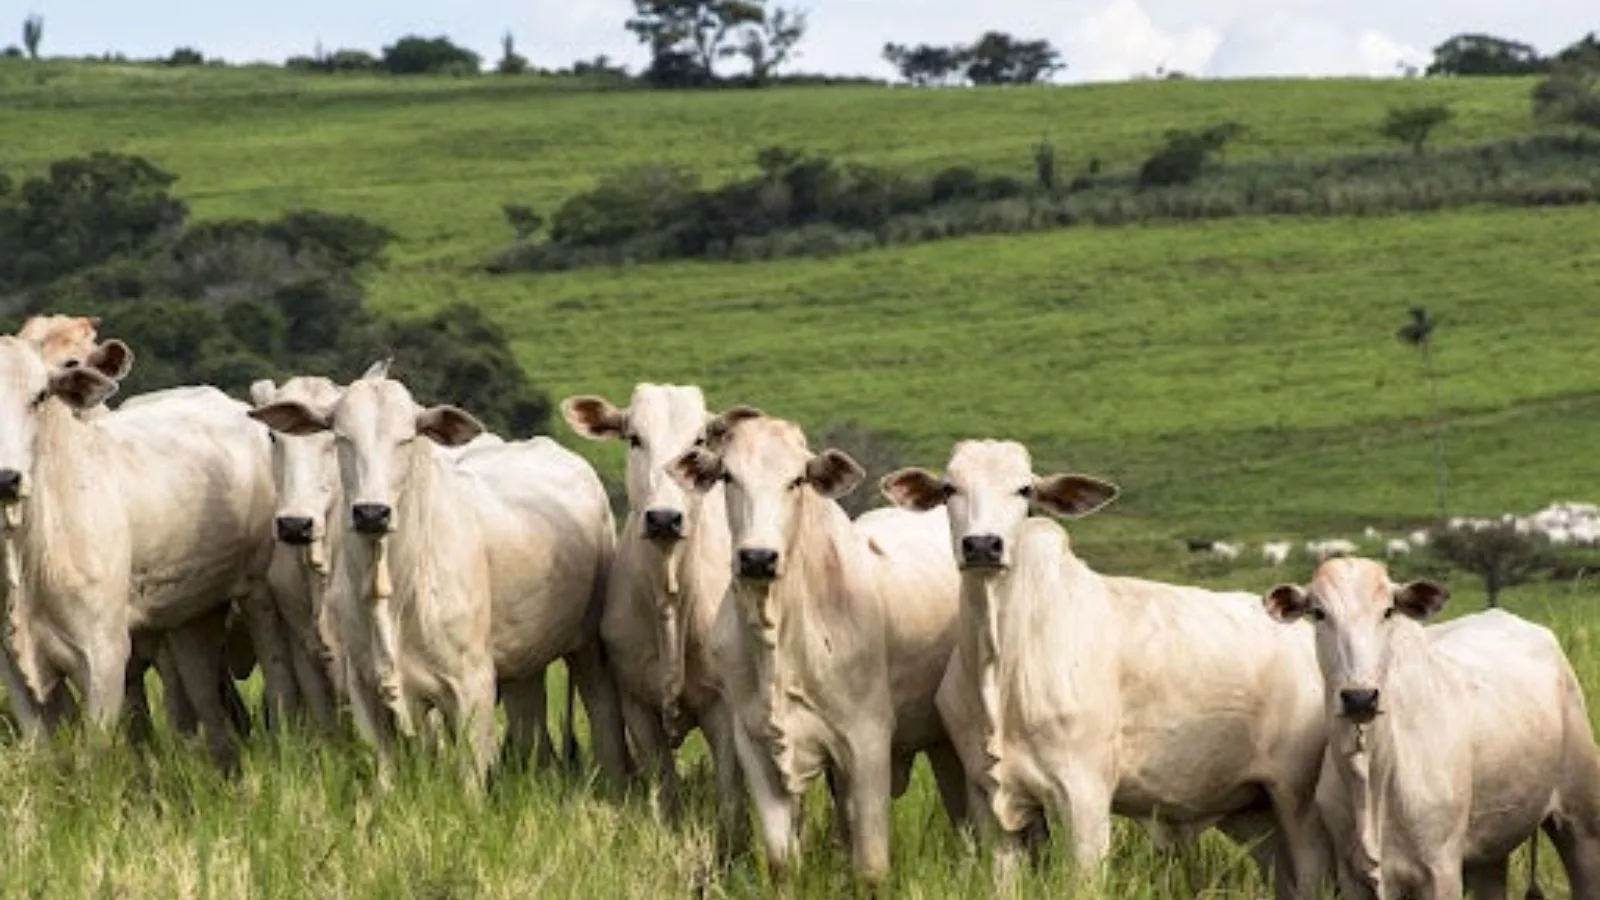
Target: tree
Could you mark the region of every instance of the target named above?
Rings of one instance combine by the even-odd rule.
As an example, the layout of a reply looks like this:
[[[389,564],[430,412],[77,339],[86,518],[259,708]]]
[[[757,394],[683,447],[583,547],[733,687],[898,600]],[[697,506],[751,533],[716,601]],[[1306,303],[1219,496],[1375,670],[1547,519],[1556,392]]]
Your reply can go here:
[[[39,45],[42,39],[43,21],[42,16],[31,14],[25,18],[23,26],[23,43],[30,59],[37,60]]]
[[[502,56],[497,65],[497,70],[500,74],[509,75],[521,74],[527,70],[528,66],[527,58],[517,53],[514,47],[514,40],[512,35],[509,31],[502,37]]]
[[[382,67],[391,74],[403,75],[437,73],[474,74],[479,71],[481,57],[473,51],[456,45],[446,37],[425,38],[413,35],[401,37],[395,44],[382,48]]]
[[[1163,187],[1190,183],[1197,179],[1212,156],[1221,153],[1229,142],[1243,135],[1248,129],[1238,121],[1227,121],[1196,132],[1183,129],[1172,129],[1167,132],[1165,145],[1142,164],[1139,174],[1139,185],[1149,187]]]
[[[1457,34],[1433,49],[1434,59],[1425,72],[1429,76],[1509,76],[1535,74],[1546,70],[1549,64],[1528,44],[1478,33]]]
[[[763,0],[634,0],[635,14],[625,26],[652,49],[652,73],[684,75],[685,61],[705,81],[715,80],[716,60],[740,53],[740,48],[727,45],[729,36],[748,25],[759,25],[765,21]],[[651,77],[656,84],[676,85]]]
[[[186,47],[177,47],[163,63],[169,67],[192,66],[203,65],[205,61],[202,53],[194,48]]]
[[[1046,40],[1024,41],[1002,32],[987,31],[972,47],[956,50],[957,55],[965,62],[965,74],[972,83],[977,85],[1028,84],[1047,79],[1055,72],[1066,67],[1060,60],[1060,53]]]
[[[743,33],[744,39],[739,51],[750,63],[752,81],[759,85],[768,81],[773,73],[796,55],[796,48],[807,30],[807,15],[802,10],[779,7],[764,16],[761,22],[746,26]]]
[[[942,47],[924,44],[911,47],[887,42],[882,51],[883,58],[897,69],[908,83],[918,86],[946,83],[965,64],[959,48]]]
[[[1561,51],[1552,59],[1556,67],[1572,67],[1589,71],[1600,70],[1600,39],[1595,32],[1591,32]]]
[[[1449,107],[1442,105],[1391,108],[1380,128],[1380,134],[1391,139],[1409,145],[1417,156],[1423,155],[1425,144],[1433,130],[1451,120],[1454,114]]]
[[[1431,360],[1431,337],[1436,327],[1436,321],[1428,313],[1425,307],[1415,306],[1407,310],[1412,320],[1397,330],[1396,335],[1400,340],[1419,351],[1423,359],[1425,374],[1430,386],[1434,421],[1435,445],[1436,493],[1438,518],[1441,524],[1447,521],[1447,477],[1444,438],[1444,420],[1438,392],[1436,375]]]
[[[1555,561],[1542,535],[1518,534],[1513,525],[1501,522],[1475,529],[1449,529],[1436,534],[1429,545],[1433,554],[1464,570],[1480,576],[1484,580],[1488,607],[1497,607],[1502,589],[1525,583],[1541,572],[1553,566]]]

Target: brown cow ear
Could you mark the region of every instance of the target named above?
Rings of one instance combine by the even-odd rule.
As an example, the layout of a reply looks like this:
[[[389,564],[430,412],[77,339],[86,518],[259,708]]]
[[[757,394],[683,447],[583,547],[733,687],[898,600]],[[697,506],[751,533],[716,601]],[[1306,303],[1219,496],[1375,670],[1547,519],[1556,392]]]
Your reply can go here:
[[[880,490],[886,498],[902,509],[924,512],[937,508],[945,503],[947,496],[946,486],[942,479],[925,469],[917,468],[903,468],[883,477],[880,481]]]
[[[49,384],[51,392],[75,409],[87,409],[98,405],[115,394],[119,388],[118,382],[94,369],[75,367],[59,371],[51,377]]]
[[[1112,483],[1088,476],[1076,474],[1059,474],[1035,479],[1031,495],[1034,502],[1050,512],[1060,516],[1083,517],[1098,511],[1113,501],[1119,495],[1119,489]]]
[[[714,454],[701,448],[693,448],[684,452],[667,464],[666,471],[685,491],[705,493],[725,478],[725,469],[721,459]]]
[[[721,447],[731,429],[740,422],[750,419],[763,417],[764,413],[755,407],[744,405],[735,405],[708,422],[705,428],[706,445],[714,449]]]
[[[593,440],[600,441],[617,439],[623,436],[626,426],[626,417],[624,413],[603,397],[592,395],[579,395],[566,398],[560,404],[561,414],[570,427],[580,436]]]
[[[1263,606],[1271,617],[1279,622],[1290,623],[1297,621],[1304,615],[1309,607],[1308,594],[1302,587],[1292,584],[1280,584],[1265,594],[1262,599]]]
[[[116,338],[101,343],[88,356],[84,363],[85,367],[93,369],[109,378],[120,381],[129,373],[134,361],[134,354],[126,344]]]
[[[450,405],[439,405],[421,411],[416,418],[416,428],[419,433],[446,447],[459,447],[471,441],[487,429],[473,416],[460,408]]]
[[[328,429],[330,425],[329,420],[298,401],[280,401],[251,409],[247,413],[250,417],[262,422],[275,431],[290,435],[305,435],[317,433]]]
[[[1408,616],[1419,621],[1424,621],[1436,614],[1447,604],[1450,596],[1448,588],[1430,581],[1418,580],[1397,588],[1393,592],[1393,600],[1395,607]]]
[[[837,499],[849,494],[865,479],[866,471],[847,454],[837,449],[828,449],[809,460],[806,466],[805,478],[820,494],[831,499]]]

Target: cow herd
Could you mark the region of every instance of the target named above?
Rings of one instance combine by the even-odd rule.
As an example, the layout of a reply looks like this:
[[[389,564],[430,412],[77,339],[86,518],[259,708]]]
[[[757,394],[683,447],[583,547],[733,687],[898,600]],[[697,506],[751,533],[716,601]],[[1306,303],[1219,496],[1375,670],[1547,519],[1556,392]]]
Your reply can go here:
[[[596,395],[566,398],[561,416],[580,437],[626,444],[628,515],[618,531],[597,472],[551,439],[502,440],[457,406],[421,407],[381,361],[346,386],[313,375],[251,385],[249,405],[208,387],[172,388],[104,406],[134,362],[127,346],[95,335],[96,319],[38,317],[0,343],[0,579],[5,595],[3,678],[20,725],[34,735],[78,715],[99,727],[149,727],[143,674],[156,668],[174,727],[204,735],[219,764],[234,765],[244,716],[234,680],[260,666],[268,721],[334,730],[347,711],[389,781],[396,744],[441,733],[457,740],[464,790],[479,792],[496,758],[550,760],[545,669],[563,659],[587,710],[595,759],[611,783],[653,782],[670,812],[681,805],[674,754],[692,729],[703,732],[714,767],[721,831],[738,843],[752,818],[774,878],[798,860],[802,795],[823,775],[857,874],[876,884],[890,869],[891,801],[905,790],[915,756],[926,756],[951,823],[983,835],[1007,884],[1056,828],[1065,830],[1078,877],[1093,880],[1107,860],[1113,815],[1137,819],[1161,846],[1183,845],[1211,827],[1248,845],[1281,897],[1309,898],[1334,885],[1342,897],[1505,898],[1510,853],[1544,829],[1578,898],[1600,898],[1600,760],[1579,681],[1551,631],[1498,610],[1425,626],[1449,598],[1432,582],[1392,583],[1382,562],[1343,555],[1322,560],[1310,582],[1249,595],[1098,573],[1077,556],[1057,517],[1087,517],[1116,499],[1118,487],[1085,474],[1036,475],[1027,448],[1011,441],[962,440],[940,472],[905,468],[880,479],[890,505],[851,519],[836,500],[862,485],[866,472],[841,450],[812,451],[800,426],[744,405],[711,414],[698,387],[639,384],[624,408]]]

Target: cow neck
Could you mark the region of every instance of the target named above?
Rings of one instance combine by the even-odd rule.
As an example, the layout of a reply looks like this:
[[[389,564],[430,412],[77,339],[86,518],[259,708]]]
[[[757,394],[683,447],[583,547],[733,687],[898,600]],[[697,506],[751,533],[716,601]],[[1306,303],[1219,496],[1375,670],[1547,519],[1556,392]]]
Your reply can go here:
[[[1369,879],[1379,878],[1385,827],[1393,786],[1404,779],[1405,773],[1429,764],[1397,731],[1400,722],[1427,714],[1427,702],[1413,703],[1414,695],[1427,693],[1437,671],[1429,640],[1423,628],[1399,628],[1391,638],[1391,665],[1381,696],[1383,713],[1368,724],[1358,725],[1337,714],[1339,699],[1331,688],[1325,699],[1332,714],[1331,745],[1336,769],[1345,786],[1354,815],[1356,831],[1356,848],[1351,861]],[[1427,753],[1437,756],[1443,750],[1435,744],[1427,743]]]
[[[27,473],[28,495],[4,509],[4,536],[0,559],[6,594],[5,638],[19,674],[36,703],[45,703],[46,686],[31,629],[35,591],[67,586],[78,561],[73,551],[96,546],[87,527],[104,519],[104,512],[95,508],[107,498],[94,494],[91,484],[74,469],[72,460],[98,446],[99,430],[77,419],[67,403],[51,398],[39,406],[31,472]]]
[[[795,747],[788,729],[790,712],[796,701],[810,702],[802,679],[809,659],[829,652],[817,644],[833,645],[816,627],[851,611],[843,608],[817,609],[820,605],[848,602],[835,525],[853,526],[840,508],[811,490],[801,490],[794,531],[782,553],[786,560],[782,577],[762,585],[733,580],[742,618],[749,634],[756,671],[756,689],[761,701],[774,760],[791,795],[800,795],[805,789],[804,773],[795,771]],[[839,660],[822,659],[830,669],[841,664]]]

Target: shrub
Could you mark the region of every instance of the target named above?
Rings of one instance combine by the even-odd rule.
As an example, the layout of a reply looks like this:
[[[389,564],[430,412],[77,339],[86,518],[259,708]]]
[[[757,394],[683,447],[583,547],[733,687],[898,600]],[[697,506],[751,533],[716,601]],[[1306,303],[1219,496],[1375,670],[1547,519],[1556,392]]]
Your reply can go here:
[[[1391,108],[1379,130],[1383,136],[1410,146],[1414,154],[1419,155],[1423,153],[1426,142],[1436,128],[1450,121],[1454,116],[1453,110],[1443,105],[1430,105],[1396,108]]]
[[[201,52],[190,47],[179,47],[174,50],[168,58],[164,60],[164,64],[171,67],[204,65],[205,59]]]
[[[429,74],[474,74],[479,71],[481,59],[477,53],[456,45],[444,36],[431,38],[409,35],[382,49],[382,68],[391,74],[398,75]]]
[[[1591,128],[1600,128],[1600,77],[1592,70],[1576,65],[1564,66],[1536,85],[1532,93],[1534,112],[1537,117],[1552,122],[1576,124]]]
[[[617,244],[670,223],[673,217],[690,206],[694,199],[698,178],[694,173],[675,166],[656,164],[628,168],[604,179],[593,189],[570,199],[557,210],[551,221],[551,239],[556,242],[584,246]]]

